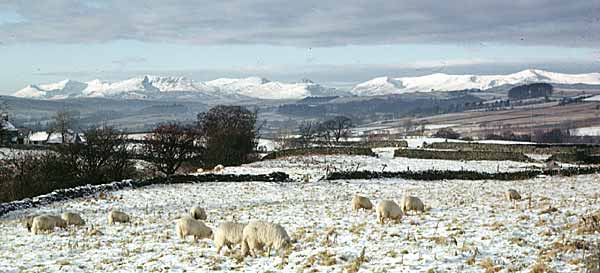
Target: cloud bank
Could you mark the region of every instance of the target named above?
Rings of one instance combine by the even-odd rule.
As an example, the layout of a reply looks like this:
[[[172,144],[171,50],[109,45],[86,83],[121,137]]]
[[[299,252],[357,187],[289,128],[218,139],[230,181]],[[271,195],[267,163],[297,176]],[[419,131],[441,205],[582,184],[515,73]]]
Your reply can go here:
[[[120,40],[132,40],[158,42],[172,42],[207,45],[232,44],[256,44],[287,45],[303,47],[384,44],[419,43],[478,43],[487,42],[522,45],[549,45],[573,47],[600,47],[600,1],[528,0],[511,1],[499,0],[473,0],[451,1],[425,0],[418,1],[400,0],[345,1],[329,0],[280,1],[270,0],[235,1],[149,0],[48,0],[28,1],[6,0],[0,3],[0,10],[20,20],[0,22],[0,42],[7,44],[24,42],[83,43],[93,43]]]

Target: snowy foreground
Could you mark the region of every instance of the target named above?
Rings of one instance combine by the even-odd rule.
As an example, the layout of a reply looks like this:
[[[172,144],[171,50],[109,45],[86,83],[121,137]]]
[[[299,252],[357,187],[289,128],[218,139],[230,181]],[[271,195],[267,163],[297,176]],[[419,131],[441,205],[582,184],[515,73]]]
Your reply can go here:
[[[387,180],[319,182],[309,183],[218,183],[163,185],[109,193],[106,198],[93,197],[54,204],[45,208],[13,212],[0,220],[0,272],[225,272],[230,271],[253,272],[346,272],[364,248],[366,260],[360,266],[360,272],[422,272],[432,269],[436,272],[483,272],[485,267],[496,266],[504,272],[527,272],[544,256],[547,265],[558,272],[583,272],[582,251],[567,247],[553,254],[554,244],[600,239],[600,235],[578,235],[573,228],[581,216],[599,210],[600,180],[598,174],[568,178],[548,177],[516,182],[494,181],[411,181],[395,179]],[[233,254],[217,255],[212,241],[206,239],[195,244],[190,237],[185,242],[175,236],[173,221],[194,204],[207,208],[209,226],[214,228],[221,222],[228,220],[246,221],[260,219],[281,223],[296,241],[293,251],[284,263],[280,257],[266,257],[238,259]],[[385,199],[399,200],[404,192],[421,197],[430,209],[422,215],[408,215],[399,223],[378,224],[374,212],[351,212],[350,201],[354,193],[361,193],[375,202]],[[79,212],[88,221],[85,228],[58,231],[49,235],[31,235],[15,220],[30,213],[58,213],[66,210]],[[133,224],[107,225],[106,214],[112,208],[119,208],[133,216]],[[514,204],[503,199],[503,192],[510,187],[516,189],[526,198],[531,197],[531,203],[524,201]],[[555,212],[544,213],[550,206],[559,209]]]

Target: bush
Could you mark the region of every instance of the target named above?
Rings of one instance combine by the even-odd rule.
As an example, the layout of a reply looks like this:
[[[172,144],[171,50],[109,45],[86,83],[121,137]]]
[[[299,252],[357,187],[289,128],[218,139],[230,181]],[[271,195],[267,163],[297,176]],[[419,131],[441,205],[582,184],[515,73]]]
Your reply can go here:
[[[450,139],[458,139],[460,138],[460,134],[454,131],[453,129],[449,128],[443,128],[441,129],[440,129],[433,135],[434,137]]]
[[[553,129],[549,131],[537,130],[534,133],[534,139],[536,142],[545,143],[562,143],[566,141],[569,137],[569,133],[560,129]]]

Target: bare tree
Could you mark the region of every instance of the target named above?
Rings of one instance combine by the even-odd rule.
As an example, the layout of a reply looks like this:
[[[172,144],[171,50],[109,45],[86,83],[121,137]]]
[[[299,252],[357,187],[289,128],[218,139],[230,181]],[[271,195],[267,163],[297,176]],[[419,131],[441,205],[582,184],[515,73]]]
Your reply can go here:
[[[207,150],[206,159],[206,163],[213,165],[222,164],[228,166],[234,166],[249,162],[255,158],[255,152],[257,147],[259,130],[265,123],[257,124],[257,111],[251,111],[244,107],[238,106],[219,105],[212,108],[207,112],[200,116],[199,126],[204,134],[204,142]]]
[[[201,135],[198,129],[188,126],[181,125],[176,123],[170,123],[161,125],[154,129],[152,133],[144,139],[143,158],[147,161],[153,164],[156,169],[166,175],[171,175],[175,173],[184,162],[195,158],[200,158],[204,152],[204,148],[198,144]]]
[[[53,120],[52,132],[60,133],[61,135],[61,143],[64,144],[66,143],[66,138],[67,134],[73,123],[73,119],[71,114],[69,112],[63,111],[58,111],[53,118],[54,122]]]
[[[412,119],[409,118],[404,121],[402,125],[404,129],[406,137],[407,136],[408,136],[410,132],[414,129],[415,125],[412,120]]]
[[[338,143],[343,139],[350,137],[351,133],[351,129],[353,126],[352,120],[349,118],[345,116],[336,116],[331,120],[332,122],[332,127],[331,128],[333,139],[336,143]]]
[[[318,135],[323,141],[330,145],[334,143],[338,144],[344,138],[349,137],[351,133],[352,123],[351,119],[347,117],[343,116],[337,116],[320,124],[317,129]]]
[[[277,145],[278,149],[282,150],[289,149],[292,145],[293,143],[292,134],[291,130],[284,128],[280,128],[277,132],[274,141]]]
[[[310,146],[316,135],[320,126],[319,122],[315,121],[304,121],[299,125],[298,130],[300,136],[299,140],[302,147],[306,147]]]
[[[79,154],[80,160],[80,172],[86,176],[94,178],[97,180],[103,180],[122,179],[126,177],[132,164],[129,160],[129,154],[127,150],[125,134],[111,127],[102,127],[100,128],[87,130],[84,132],[87,142],[73,145],[81,147]]]
[[[6,144],[9,144],[10,141],[8,141],[9,137],[8,135],[9,133],[7,126],[8,128],[8,108],[6,105],[4,101],[0,101],[0,146],[2,146]]]

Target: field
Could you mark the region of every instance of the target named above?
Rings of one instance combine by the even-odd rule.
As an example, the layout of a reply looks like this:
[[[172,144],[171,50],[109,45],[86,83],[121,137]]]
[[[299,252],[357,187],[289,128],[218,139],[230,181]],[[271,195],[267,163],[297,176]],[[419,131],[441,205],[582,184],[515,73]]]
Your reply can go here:
[[[598,175],[571,177],[544,177],[523,181],[437,181],[429,182],[394,179],[384,180],[318,181],[328,167],[353,168],[378,170],[386,163],[388,170],[417,169],[455,169],[466,168],[493,172],[499,168],[504,171],[535,166],[535,163],[475,161],[466,163],[457,161],[396,159],[390,157],[391,149],[379,149],[382,158],[351,156],[300,157],[260,162],[240,167],[225,168],[228,173],[259,173],[282,170],[290,172],[297,180],[309,174],[311,183],[213,183],[152,186],[139,189],[113,192],[102,198],[97,196],[58,203],[42,208],[12,212],[0,220],[0,272],[231,272],[344,272],[357,268],[363,272],[482,272],[487,269],[505,272],[530,272],[534,266],[547,266],[557,272],[582,272],[584,252],[580,243],[600,240],[600,234],[584,235],[575,231],[580,217],[599,210],[600,184]],[[281,223],[296,242],[285,260],[277,256],[241,259],[235,252],[218,255],[211,240],[203,240],[195,244],[191,238],[183,241],[175,236],[174,221],[194,205],[204,206],[208,212],[208,226],[215,228],[225,220],[247,221],[259,219]],[[410,214],[397,223],[377,224],[375,212],[350,210],[350,200],[358,192],[376,202],[385,199],[399,200],[405,192],[421,197],[429,209],[423,214]],[[58,213],[67,210],[79,212],[88,221],[85,228],[75,228],[46,235],[30,235],[16,220],[26,214],[43,212]],[[106,214],[112,208],[120,208],[133,216],[133,224],[106,225]],[[526,200],[514,203],[505,200],[502,193],[510,188],[518,190]],[[364,258],[359,257],[364,249]]]
[[[465,135],[474,136],[483,136],[490,133],[498,133],[508,130],[521,134],[528,134],[537,129],[559,128],[564,124],[578,128],[584,128],[596,126],[600,123],[598,116],[600,112],[598,102],[587,102],[560,106],[557,101],[524,106],[517,106],[513,108],[499,111],[469,111],[437,115],[411,120],[416,124],[424,123],[428,134],[434,133],[441,128],[451,128]],[[361,131],[365,132],[378,131],[388,131],[393,134],[404,132],[404,119],[381,121],[363,125]],[[574,136],[589,132],[584,129],[579,131],[574,128]]]

